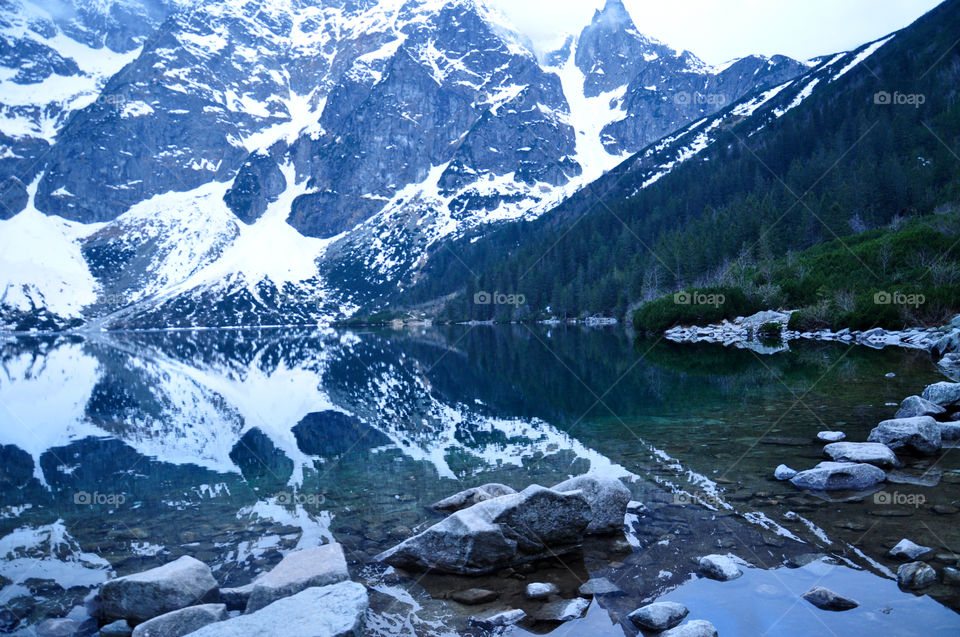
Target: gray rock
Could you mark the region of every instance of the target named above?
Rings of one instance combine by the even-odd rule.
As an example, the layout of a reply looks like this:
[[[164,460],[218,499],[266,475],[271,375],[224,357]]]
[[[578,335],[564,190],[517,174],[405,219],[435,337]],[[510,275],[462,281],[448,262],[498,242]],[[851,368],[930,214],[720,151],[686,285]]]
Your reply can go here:
[[[614,595],[623,594],[622,590],[607,578],[602,577],[600,578],[592,578],[581,585],[578,589],[578,593],[583,596],[608,595]]]
[[[857,490],[869,488],[883,481],[886,477],[886,473],[881,469],[872,465],[859,463],[820,462],[815,468],[800,472],[791,479],[791,483],[800,488],[818,491],[835,490]]]
[[[154,618],[137,626],[133,631],[133,637],[181,637],[212,623],[228,619],[227,607],[223,604],[208,604],[189,607],[162,615]]]
[[[693,620],[661,633],[660,637],[718,637],[718,633],[716,629],[710,622],[703,620]]]
[[[508,495],[516,493],[514,489],[506,485],[495,483],[490,483],[461,491],[438,502],[432,505],[432,508],[440,511],[453,512],[472,506],[480,502],[504,495]]]
[[[909,418],[893,419],[883,421],[871,431],[867,441],[883,443],[894,450],[905,449],[928,455],[937,453],[940,449],[942,444],[939,425],[932,417],[926,416]]]
[[[559,589],[554,583],[547,583],[535,582],[527,585],[525,591],[525,596],[529,599],[538,600],[547,598],[551,595],[559,593]]]
[[[140,623],[169,612],[193,605],[215,600],[217,593],[217,584],[208,566],[187,555],[175,561],[153,569],[106,582],[101,589],[99,599],[101,617],[107,621],[125,619],[134,623]]]
[[[602,534],[622,531],[627,506],[631,499],[630,491],[619,480],[588,475],[583,475],[566,480],[554,486],[553,490],[561,492],[580,490],[589,504],[593,513],[593,518],[585,531],[589,534]]]
[[[912,590],[918,590],[928,586],[936,581],[936,573],[934,569],[925,563],[920,561],[916,561],[901,565],[898,569],[897,574],[898,585],[902,588]]]
[[[904,538],[895,546],[889,551],[889,555],[896,558],[914,560],[932,551],[930,547],[921,546],[913,542],[908,539]]]
[[[944,584],[955,587],[960,586],[960,569],[953,567],[945,567],[942,574]]]
[[[824,610],[837,611],[843,611],[852,609],[859,606],[858,602],[843,596],[825,587],[818,586],[803,594],[802,597],[814,605]]]
[[[702,574],[712,579],[723,581],[727,581],[738,578],[743,574],[736,561],[731,557],[727,555],[712,554],[699,558],[699,569]]]
[[[688,615],[689,610],[680,603],[665,601],[663,602],[656,602],[642,607],[630,613],[628,617],[636,627],[652,631],[663,631],[676,626]]]
[[[471,618],[471,624],[484,629],[492,629],[516,624],[526,618],[526,613],[520,609],[514,609],[505,611],[484,617],[477,617]]]
[[[931,416],[945,413],[946,409],[934,403],[919,396],[914,395],[908,397],[903,400],[899,409],[895,415],[895,419],[922,416]]]
[[[960,423],[939,423],[941,435],[941,439],[951,441],[960,440]]]
[[[243,586],[231,588],[220,588],[220,602],[226,605],[228,610],[245,610],[254,587],[255,581]]]
[[[378,555],[377,559],[397,567],[418,570],[433,570],[462,574],[484,574],[506,566],[566,553],[580,547],[584,533],[593,516],[590,506],[582,492],[562,493],[533,484],[522,492],[485,501],[456,512],[417,535]]]
[[[72,619],[66,618],[53,618],[45,620],[38,625],[36,629],[36,637],[73,637],[78,634],[80,627],[80,623]]]
[[[891,449],[884,444],[872,442],[839,442],[825,445],[824,453],[836,462],[858,462],[871,464],[881,467],[894,467],[900,464],[896,456]]]
[[[938,382],[926,387],[922,394],[922,398],[941,407],[948,407],[960,405],[960,383],[946,382]]]
[[[337,542],[317,547],[293,552],[285,556],[278,565],[255,581],[246,608],[246,613],[254,612],[281,598],[288,597],[305,589],[333,584],[349,579],[349,573],[342,548]]]
[[[783,464],[777,466],[774,472],[775,479],[780,480],[788,480],[795,476],[799,472]]]
[[[208,625],[190,634],[191,637],[229,637],[282,634],[286,637],[361,637],[368,603],[368,596],[364,586],[354,582],[343,582],[326,586],[309,588],[294,595],[277,601],[258,611]]]
[[[822,431],[817,434],[817,439],[821,441],[828,442],[838,442],[843,440],[846,438],[846,434],[841,431]]]
[[[100,637],[131,637],[132,633],[132,629],[125,620],[119,620],[100,628]]]
[[[478,588],[470,588],[452,593],[450,597],[455,601],[467,605],[476,605],[491,602],[499,598],[500,593],[495,591]]]
[[[542,621],[568,621],[580,618],[591,604],[590,600],[580,597],[577,598],[560,600],[543,605],[535,615],[535,619]]]

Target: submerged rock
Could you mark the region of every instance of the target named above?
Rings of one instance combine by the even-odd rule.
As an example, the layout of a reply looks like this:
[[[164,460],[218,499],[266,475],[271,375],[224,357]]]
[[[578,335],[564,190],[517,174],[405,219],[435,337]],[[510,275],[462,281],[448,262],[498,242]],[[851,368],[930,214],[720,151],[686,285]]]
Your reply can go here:
[[[919,557],[933,551],[930,547],[921,546],[913,542],[908,539],[904,538],[895,546],[889,552],[889,556],[897,558],[915,560]]]
[[[858,602],[843,596],[827,588],[818,585],[801,596],[814,605],[824,610],[835,611],[843,611],[852,609],[859,606]]]
[[[660,637],[718,637],[717,629],[710,622],[703,620],[692,620],[681,625],[661,633]]]
[[[590,605],[591,602],[587,599],[579,597],[572,599],[560,600],[545,604],[535,615],[536,619],[543,621],[556,621],[560,622],[569,621],[580,618]]]
[[[440,511],[453,512],[466,508],[483,501],[502,496],[517,493],[514,489],[506,485],[495,483],[490,483],[461,491],[438,502],[433,504],[432,508]]]
[[[627,507],[631,499],[631,493],[620,480],[586,475],[572,478],[562,482],[552,487],[554,491],[565,492],[580,490],[591,507],[593,518],[585,531],[590,534],[599,534],[614,533],[622,530]]]
[[[487,630],[513,625],[525,619],[527,615],[522,609],[513,609],[504,611],[485,617],[477,617],[471,618],[471,624]]]
[[[783,464],[777,466],[774,472],[775,479],[783,481],[788,480],[795,476],[799,472]]]
[[[900,464],[896,456],[890,448],[884,444],[873,442],[839,442],[825,445],[824,453],[836,462],[858,462],[871,464],[881,467],[894,467]]]
[[[281,598],[288,597],[305,589],[333,584],[350,579],[343,550],[340,544],[332,543],[314,548],[292,552],[286,555],[277,566],[254,582],[246,608],[246,613],[254,612]]]
[[[551,595],[559,593],[559,589],[554,583],[547,583],[535,582],[527,585],[525,591],[525,596],[529,599],[538,600],[547,598]]]
[[[500,594],[499,592],[478,588],[470,588],[452,593],[450,598],[462,604],[469,605],[476,605],[491,602],[499,598]]]
[[[204,605],[193,606],[161,615],[137,626],[132,633],[132,637],[181,637],[189,634],[209,624],[226,620],[229,616],[225,604],[208,604]]]
[[[846,434],[841,431],[822,431],[817,434],[817,439],[821,441],[828,442],[838,442],[843,440],[846,438]]]
[[[35,632],[36,637],[73,637],[80,634],[80,623],[73,619],[67,618],[51,618],[43,621],[36,627]]]
[[[689,610],[680,603],[665,601],[649,604],[634,611],[627,616],[637,628],[653,631],[663,631],[676,626],[689,614]]]
[[[922,394],[922,398],[935,404],[942,407],[951,407],[960,406],[960,383],[946,382],[938,382],[927,387]]]
[[[834,490],[859,490],[869,488],[885,480],[886,474],[882,469],[869,464],[855,463],[821,462],[815,467],[797,474],[789,481],[799,488],[819,491]]]
[[[945,413],[946,409],[934,403],[919,396],[914,395],[908,397],[903,400],[899,409],[895,415],[895,419],[923,416],[932,416]]]
[[[937,453],[941,447],[941,436],[939,424],[932,417],[926,416],[894,419],[883,421],[871,431],[867,441],[882,443],[894,450],[905,449],[928,455]]]
[[[712,554],[699,558],[699,569],[701,573],[710,578],[722,581],[728,581],[740,577],[742,572],[737,563],[733,558],[728,555]]]
[[[520,493],[484,501],[456,512],[417,535],[378,555],[378,560],[400,568],[419,570],[434,570],[459,574],[484,574],[503,567],[569,552],[581,546],[584,532],[593,516],[589,503],[581,492],[560,492],[533,484]]]
[[[602,577],[600,578],[592,578],[581,585],[578,589],[578,593],[583,596],[608,595],[624,594],[622,590],[607,578]]]
[[[136,623],[140,623],[166,613],[192,605],[216,600],[218,586],[208,566],[190,556],[183,556],[177,560],[154,569],[105,582],[99,594],[99,605],[101,617],[107,621],[123,619]]]
[[[934,569],[922,561],[916,561],[901,565],[897,572],[897,577],[898,585],[902,588],[912,590],[916,590],[924,588],[930,585],[936,581],[936,573]]]

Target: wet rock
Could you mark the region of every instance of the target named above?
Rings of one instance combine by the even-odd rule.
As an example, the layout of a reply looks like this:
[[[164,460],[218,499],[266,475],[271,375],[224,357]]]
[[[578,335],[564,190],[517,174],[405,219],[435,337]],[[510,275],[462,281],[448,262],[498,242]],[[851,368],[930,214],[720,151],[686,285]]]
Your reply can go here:
[[[600,578],[592,578],[581,585],[578,589],[578,593],[583,596],[608,595],[624,594],[622,590],[608,579],[602,577]]]
[[[551,595],[559,593],[559,589],[555,584],[551,583],[534,582],[527,585],[525,592],[525,596],[529,599],[535,600],[546,599]]]
[[[921,556],[931,552],[931,548],[919,545],[913,542],[908,539],[904,538],[889,551],[889,555],[894,558],[914,560]]]
[[[590,605],[590,600],[579,597],[574,599],[560,600],[546,604],[535,614],[535,618],[541,621],[556,621],[561,622],[568,621],[580,618]]]
[[[72,619],[66,618],[53,618],[45,620],[38,625],[36,629],[36,637],[73,637],[79,633],[80,623]]]
[[[899,409],[895,415],[895,419],[923,416],[932,416],[944,413],[946,411],[943,407],[921,397],[915,395],[907,397],[903,400]]]
[[[281,634],[285,637],[315,637],[322,635],[329,637],[354,637],[360,635],[368,605],[368,596],[364,586],[354,582],[343,582],[326,586],[309,588],[289,597],[278,600],[255,612],[208,625],[188,635],[192,637],[236,637],[240,635],[272,635]]]
[[[584,475],[564,481],[554,486],[553,490],[561,492],[581,490],[591,508],[594,517],[585,531],[589,534],[599,534],[614,533],[622,530],[627,507],[631,497],[630,492],[622,482],[615,479]]]
[[[509,486],[497,483],[489,483],[479,486],[464,490],[433,504],[432,508],[440,511],[453,512],[472,506],[480,502],[504,495],[513,494],[517,492]]]
[[[941,407],[945,407],[960,406],[960,383],[944,382],[938,382],[927,387],[922,394],[922,398]]]
[[[733,558],[728,555],[711,554],[700,558],[698,563],[699,571],[707,577],[721,581],[728,581],[740,577],[742,572],[737,563]]]
[[[514,609],[500,612],[486,617],[475,617],[471,619],[471,624],[480,628],[488,630],[516,624],[526,618],[526,613],[520,609]]]
[[[882,443],[894,450],[905,449],[928,455],[937,453],[941,447],[941,436],[939,424],[932,417],[926,416],[896,419],[883,421],[873,429],[868,437],[868,441]]]
[[[951,515],[960,512],[960,508],[950,505],[936,504],[931,507],[931,510],[935,513],[941,515]]]
[[[477,605],[491,602],[499,598],[500,594],[499,592],[478,588],[470,588],[452,593],[450,597],[455,601],[467,605]]]
[[[290,553],[275,567],[255,581],[246,608],[246,613],[254,612],[281,598],[288,597],[305,589],[333,584],[349,579],[349,573],[341,544],[332,543],[313,548]]]
[[[824,453],[836,462],[858,462],[871,464],[881,467],[894,467],[899,465],[899,461],[891,449],[884,444],[872,442],[839,442],[825,445]]]
[[[584,532],[593,517],[590,506],[581,492],[562,493],[533,484],[520,493],[484,501],[456,512],[417,535],[378,555],[377,559],[397,567],[416,570],[434,569],[444,572],[462,574],[485,574],[513,565],[570,552],[582,544]]]
[[[872,465],[859,463],[820,462],[815,468],[800,472],[790,479],[791,483],[799,488],[819,491],[834,490],[857,490],[869,488],[883,481],[886,477],[886,473],[881,469]]]
[[[133,637],[181,637],[197,630],[209,624],[226,620],[229,616],[225,604],[206,604],[186,608],[159,616],[137,626],[133,631]]]
[[[718,637],[718,633],[716,629],[710,622],[703,620],[693,620],[661,633],[660,637]]]
[[[898,585],[902,588],[912,590],[918,590],[928,586],[936,581],[936,573],[934,569],[922,561],[915,561],[900,566],[897,572],[897,577]]]
[[[111,623],[100,628],[100,637],[131,637],[133,630],[125,620],[118,620],[118,621]]]
[[[107,621],[123,619],[136,623],[143,622],[163,614],[192,605],[213,600],[217,597],[217,584],[208,566],[190,556],[184,556],[175,561],[147,571],[105,582],[99,594],[100,616]]]
[[[663,631],[676,626],[688,615],[689,610],[681,604],[674,602],[656,602],[640,608],[631,613],[627,616],[637,628],[653,631]]]
[[[843,611],[852,609],[859,606],[858,602],[843,596],[827,588],[821,586],[817,586],[803,594],[802,597],[814,605],[824,610],[835,611]]]
[[[775,479],[784,481],[792,478],[799,472],[783,464],[777,466],[774,472]]]
[[[942,572],[944,584],[956,587],[960,587],[960,569],[953,567],[945,567]]]
[[[898,469],[888,472],[887,478],[888,482],[895,484],[908,484],[931,487],[937,485],[941,481],[943,473],[939,467],[935,467],[925,470],[915,468],[903,469]]]
[[[822,431],[817,434],[817,439],[821,441],[828,442],[838,442],[843,440],[846,438],[846,434],[841,431]]]

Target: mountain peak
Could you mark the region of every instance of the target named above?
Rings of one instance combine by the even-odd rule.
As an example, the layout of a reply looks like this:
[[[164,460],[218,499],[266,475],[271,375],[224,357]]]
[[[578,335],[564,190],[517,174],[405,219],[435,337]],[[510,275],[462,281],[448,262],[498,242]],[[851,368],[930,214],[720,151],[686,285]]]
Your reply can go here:
[[[601,22],[613,26],[623,26],[634,27],[633,21],[629,13],[621,0],[607,0],[602,10],[596,10],[591,24],[597,24]]]

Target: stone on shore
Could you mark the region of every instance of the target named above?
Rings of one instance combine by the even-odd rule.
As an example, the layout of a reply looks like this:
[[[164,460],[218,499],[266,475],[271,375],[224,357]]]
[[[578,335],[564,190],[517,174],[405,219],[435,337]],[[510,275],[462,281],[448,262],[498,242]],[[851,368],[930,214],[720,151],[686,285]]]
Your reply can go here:
[[[932,417],[926,416],[885,420],[872,430],[867,441],[882,443],[894,450],[907,449],[920,454],[929,455],[935,454],[940,450],[942,442],[939,424]]]
[[[712,554],[699,558],[699,569],[701,573],[710,578],[721,581],[728,581],[739,577],[743,574],[736,561],[728,555]]]
[[[946,409],[934,403],[919,396],[914,395],[908,397],[903,400],[899,409],[895,415],[895,419],[923,416],[932,416],[945,413]]]
[[[107,621],[125,619],[134,623],[141,623],[163,614],[189,606],[216,600],[218,585],[207,565],[189,556],[184,556],[174,561],[147,571],[107,581],[102,587],[98,599],[101,618]]]
[[[490,483],[464,490],[441,500],[433,504],[432,508],[441,511],[452,513],[474,505],[480,502],[505,495],[516,494],[515,490],[509,486],[497,483]]]
[[[594,517],[585,531],[589,534],[599,534],[616,533],[623,529],[627,506],[631,499],[631,493],[620,480],[589,475],[583,475],[566,480],[552,487],[554,491],[565,492],[581,490],[591,508]]]
[[[308,588],[325,586],[350,579],[343,550],[340,544],[332,543],[308,549],[288,553],[273,569],[256,580],[253,584],[245,612],[250,613],[258,610],[279,599],[288,597]]]
[[[841,431],[822,431],[817,434],[817,439],[821,441],[828,442],[838,442],[843,440],[846,438],[846,434]]]
[[[559,593],[559,589],[555,584],[551,583],[534,582],[527,585],[525,591],[525,596],[529,599],[535,600],[546,599],[551,595]]]
[[[590,600],[580,597],[575,598],[560,600],[548,603],[541,607],[535,614],[536,619],[542,621],[553,621],[562,622],[569,621],[580,618],[590,605]]]
[[[856,463],[821,462],[814,468],[799,472],[789,481],[799,488],[819,491],[836,490],[860,490],[869,488],[885,480],[886,474],[883,470],[870,464]]]
[[[274,635],[281,634],[285,637],[361,637],[368,603],[367,591],[363,585],[353,582],[343,582],[326,586],[309,588],[290,597],[278,600],[258,611],[208,625],[192,633],[189,637],[232,637],[251,635]]]
[[[665,601],[663,602],[656,602],[642,607],[630,613],[628,617],[637,628],[653,631],[663,631],[677,626],[688,615],[689,610],[680,603]]]
[[[229,618],[226,605],[222,604],[208,604],[189,607],[161,615],[139,625],[133,630],[132,637],[181,637],[189,634],[211,623],[223,621]]]
[[[839,442],[829,444],[824,447],[824,453],[836,462],[855,462],[872,464],[881,467],[894,467],[900,464],[894,452],[886,445],[874,442]]]
[[[913,542],[908,539],[904,538],[888,552],[891,557],[911,560],[915,560],[921,556],[931,552],[933,550],[929,547],[921,546]]]
[[[946,382],[938,382],[927,387],[922,394],[922,398],[935,404],[941,407],[953,407],[960,406],[960,383]]]
[[[936,581],[936,573],[934,569],[922,561],[916,561],[901,565],[897,572],[897,577],[898,585],[902,588],[910,590],[918,590],[928,586]]]
[[[799,472],[783,464],[779,464],[775,469],[774,474],[775,479],[783,481],[788,480],[795,476]]]
[[[818,585],[801,596],[814,605],[824,610],[835,611],[843,611],[852,609],[859,606],[858,602],[843,596],[827,588]]]
[[[660,637],[718,637],[717,629],[710,622],[703,620],[692,620],[681,625],[661,633]]]
[[[414,570],[433,570],[457,574],[484,574],[508,566],[566,553],[579,548],[582,544],[584,532],[593,517],[590,505],[582,492],[560,492],[537,485],[532,485],[521,492],[484,501],[455,513],[427,529],[377,556],[378,560],[399,568]]]

